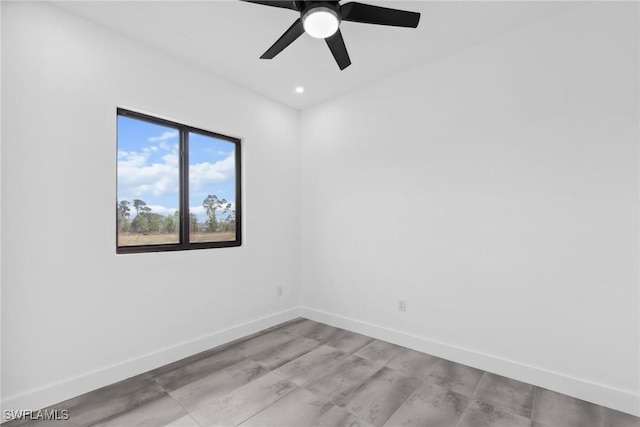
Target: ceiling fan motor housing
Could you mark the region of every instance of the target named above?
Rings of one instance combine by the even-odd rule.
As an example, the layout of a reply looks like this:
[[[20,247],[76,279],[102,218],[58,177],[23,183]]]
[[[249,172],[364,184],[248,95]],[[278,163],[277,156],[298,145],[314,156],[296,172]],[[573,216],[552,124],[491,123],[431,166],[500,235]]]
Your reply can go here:
[[[313,37],[318,38],[325,38],[333,35],[338,29],[341,22],[341,18],[340,7],[337,1],[307,1],[300,2],[302,7],[300,11],[301,20],[306,32]]]
[[[340,18],[340,7],[338,1],[297,1],[296,5],[299,9],[301,13],[301,18],[311,10],[316,8],[321,7],[327,8],[331,10]]]

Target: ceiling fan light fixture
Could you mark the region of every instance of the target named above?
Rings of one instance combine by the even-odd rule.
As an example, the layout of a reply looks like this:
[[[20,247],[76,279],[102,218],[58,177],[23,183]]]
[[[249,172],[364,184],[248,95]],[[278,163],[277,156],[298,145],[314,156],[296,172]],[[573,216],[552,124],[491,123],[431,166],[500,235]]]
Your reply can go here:
[[[326,7],[320,6],[309,9],[302,17],[303,26],[306,33],[315,38],[326,38],[335,34],[339,27],[340,21],[337,13],[333,9]]]
[[[288,9],[299,12],[299,17],[260,58],[265,59],[272,59],[295,41],[305,32],[315,38],[323,38],[341,71],[352,64],[339,27],[342,20],[347,21],[396,27],[417,28],[420,18],[420,13],[361,3],[355,1],[340,5],[340,0],[241,0],[248,2],[273,7]]]

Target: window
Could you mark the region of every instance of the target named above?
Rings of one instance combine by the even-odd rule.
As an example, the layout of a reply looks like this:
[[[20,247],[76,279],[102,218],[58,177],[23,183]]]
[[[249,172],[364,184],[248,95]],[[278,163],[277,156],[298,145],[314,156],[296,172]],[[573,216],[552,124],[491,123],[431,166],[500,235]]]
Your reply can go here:
[[[134,112],[117,109],[117,253],[131,253],[212,248],[236,246],[241,245],[240,140],[226,136]]]

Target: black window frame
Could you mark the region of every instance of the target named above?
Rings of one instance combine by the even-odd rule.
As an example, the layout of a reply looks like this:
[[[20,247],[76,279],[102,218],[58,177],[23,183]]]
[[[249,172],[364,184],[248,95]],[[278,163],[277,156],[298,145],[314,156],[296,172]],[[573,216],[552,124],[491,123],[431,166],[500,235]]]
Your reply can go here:
[[[120,254],[176,251],[233,247],[242,246],[242,220],[241,139],[228,136],[161,118],[118,107],[116,118],[123,116],[175,129],[179,132],[179,204],[180,208],[179,223],[179,243],[148,245],[124,246],[118,246],[119,231],[118,222],[118,214],[116,209],[116,253]],[[190,235],[188,223],[189,219],[189,133],[194,133],[226,141],[235,144],[235,240],[229,241],[203,242],[189,242]],[[118,202],[117,185],[118,174],[116,158],[116,206]],[[118,136],[116,119],[116,140]]]

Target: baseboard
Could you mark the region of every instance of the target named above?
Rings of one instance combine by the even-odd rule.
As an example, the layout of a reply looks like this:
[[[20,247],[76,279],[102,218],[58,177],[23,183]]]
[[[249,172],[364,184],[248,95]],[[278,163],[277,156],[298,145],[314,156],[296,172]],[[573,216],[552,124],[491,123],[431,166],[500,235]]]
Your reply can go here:
[[[3,397],[1,406],[2,410],[12,409],[17,410],[38,410],[99,388],[148,371],[183,358],[265,329],[298,317],[300,313],[299,308],[294,308],[206,335],[201,337],[134,358],[60,382],[29,391],[19,395]]]
[[[640,396],[630,391],[622,390],[509,360],[440,342],[373,324],[305,307],[288,310],[245,323],[113,365],[15,396],[2,397],[1,409],[40,409],[172,362],[259,331],[300,316],[386,341],[521,381],[634,415],[640,416]]]
[[[459,347],[361,321],[301,306],[300,315],[306,318],[366,335],[449,360],[548,389],[633,415],[640,416],[640,396],[631,391],[623,390],[573,377],[494,356]]]

